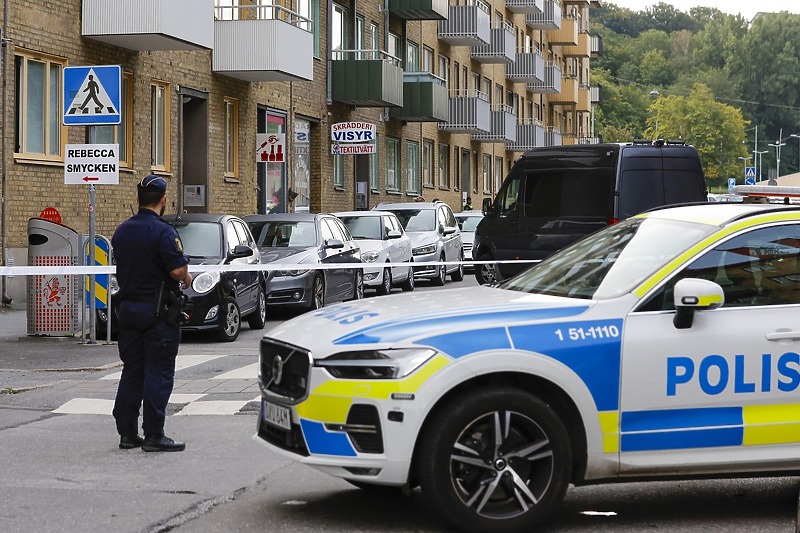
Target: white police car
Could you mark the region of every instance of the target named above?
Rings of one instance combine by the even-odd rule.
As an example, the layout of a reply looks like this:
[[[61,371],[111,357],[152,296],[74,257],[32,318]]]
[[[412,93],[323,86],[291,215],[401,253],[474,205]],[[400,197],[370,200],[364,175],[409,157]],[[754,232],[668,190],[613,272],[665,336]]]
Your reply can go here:
[[[458,528],[478,532],[528,531],[557,507],[570,484],[667,477],[780,474],[800,468],[800,209],[788,206],[717,203],[651,211],[609,227],[565,249],[499,286],[398,295],[329,307],[279,325],[261,340],[260,377],[263,399],[256,439],[275,451],[358,485],[420,486],[426,500]]]

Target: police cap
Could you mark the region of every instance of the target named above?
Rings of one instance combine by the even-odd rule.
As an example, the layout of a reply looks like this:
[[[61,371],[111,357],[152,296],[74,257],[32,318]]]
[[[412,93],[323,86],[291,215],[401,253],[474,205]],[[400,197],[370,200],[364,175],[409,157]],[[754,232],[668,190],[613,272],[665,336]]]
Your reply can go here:
[[[144,192],[154,194],[165,194],[167,187],[167,183],[164,177],[152,174],[143,178],[139,184],[137,184],[137,189],[140,193]]]

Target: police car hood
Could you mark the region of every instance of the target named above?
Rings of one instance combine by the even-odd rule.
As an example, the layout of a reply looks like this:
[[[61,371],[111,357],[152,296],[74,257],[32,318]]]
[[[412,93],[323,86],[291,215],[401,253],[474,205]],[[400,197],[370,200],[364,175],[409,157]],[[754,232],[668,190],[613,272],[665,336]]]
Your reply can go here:
[[[344,303],[309,312],[275,327],[265,336],[307,349],[317,358],[324,358],[334,353],[356,349],[383,349],[396,346],[426,345],[426,340],[443,335],[456,335],[460,332],[489,328],[494,325],[501,327],[576,316],[583,313],[592,305],[592,301],[542,295],[536,295],[482,286],[465,288],[399,294]]]

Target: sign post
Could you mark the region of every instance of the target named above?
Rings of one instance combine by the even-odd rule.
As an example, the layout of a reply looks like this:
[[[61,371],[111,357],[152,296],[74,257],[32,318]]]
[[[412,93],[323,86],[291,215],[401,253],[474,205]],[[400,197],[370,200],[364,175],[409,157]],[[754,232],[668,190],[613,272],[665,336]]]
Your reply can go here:
[[[63,67],[63,124],[89,126],[89,143],[95,143],[96,139],[95,125],[116,125],[121,123],[121,108],[122,78],[120,65]],[[95,184],[106,183],[118,184],[118,145],[89,145],[66,145],[67,155],[65,159],[65,184],[76,183],[89,183],[89,242],[95,243]],[[95,285],[95,275],[90,273],[89,334],[89,344],[97,344],[95,331],[96,309],[94,289]],[[95,265],[95,246],[90,246],[90,264]]]

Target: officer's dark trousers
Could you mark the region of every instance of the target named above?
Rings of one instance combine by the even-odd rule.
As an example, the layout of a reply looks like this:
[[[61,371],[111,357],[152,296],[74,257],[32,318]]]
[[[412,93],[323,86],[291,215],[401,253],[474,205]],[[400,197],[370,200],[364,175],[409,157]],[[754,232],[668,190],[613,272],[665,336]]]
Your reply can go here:
[[[142,427],[145,437],[159,437],[164,435],[165,412],[174,382],[175,362],[180,341],[180,327],[167,325],[162,317],[154,318],[154,304],[142,302],[124,301],[119,308],[119,320],[118,349],[123,365],[122,375],[119,384],[113,412],[119,434],[138,434],[138,421],[140,404],[142,408]]]

